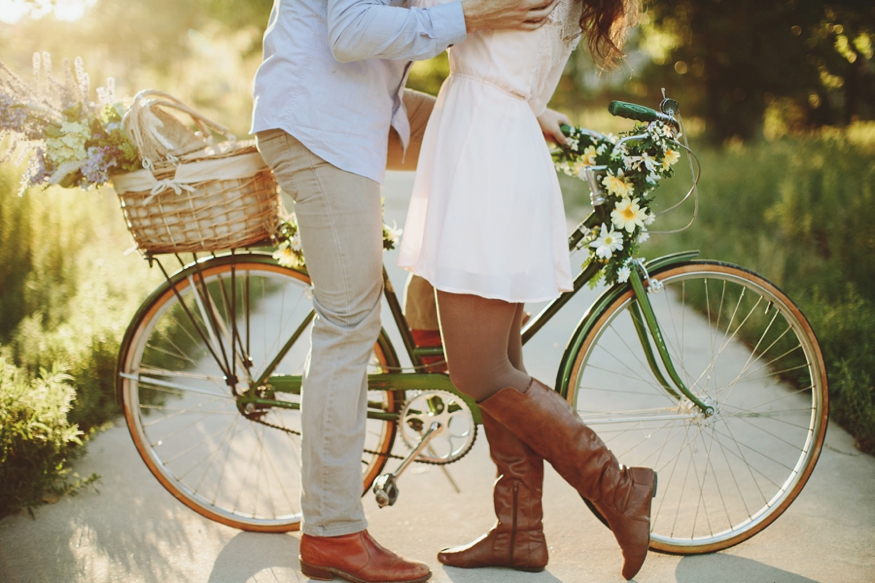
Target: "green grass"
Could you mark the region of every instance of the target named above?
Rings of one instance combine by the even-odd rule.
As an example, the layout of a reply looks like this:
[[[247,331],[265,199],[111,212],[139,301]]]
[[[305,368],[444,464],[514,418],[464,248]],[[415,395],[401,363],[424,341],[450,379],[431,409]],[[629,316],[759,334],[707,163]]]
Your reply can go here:
[[[41,369],[64,371],[66,384],[73,388],[74,394],[62,417],[69,426],[82,432],[83,440],[113,419],[117,412],[114,394],[114,367],[119,344],[128,323],[144,298],[161,280],[160,272],[150,269],[136,253],[126,253],[132,246],[115,196],[110,189],[101,192],[57,189],[27,191],[23,197],[17,197],[17,174],[12,167],[0,167],[0,282],[0,345],[9,362],[27,379],[38,379]],[[61,452],[66,456],[80,446],[72,440]],[[47,480],[39,477],[38,468],[34,465],[33,483],[46,485]]]
[[[875,454],[875,285],[875,124],[859,124],[843,131],[829,129],[815,135],[749,144],[730,144],[721,149],[698,151],[702,164],[699,217],[690,229],[678,234],[656,235],[641,250],[648,257],[686,249],[700,249],[702,257],[732,262],[752,269],[778,284],[801,308],[813,326],[823,349],[830,380],[831,417],[853,434],[861,450]],[[690,185],[682,173],[666,183],[656,192],[662,208],[679,199]],[[691,201],[683,207],[653,224],[653,230],[684,226],[692,214]],[[584,197],[588,190],[580,183],[564,181],[567,197]]]

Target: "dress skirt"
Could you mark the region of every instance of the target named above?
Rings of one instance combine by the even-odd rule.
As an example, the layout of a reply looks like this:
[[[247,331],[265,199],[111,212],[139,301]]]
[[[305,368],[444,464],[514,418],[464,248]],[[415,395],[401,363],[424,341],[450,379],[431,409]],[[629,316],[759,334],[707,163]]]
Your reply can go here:
[[[470,294],[517,303],[547,301],[572,288],[566,224],[562,196],[547,145],[534,114],[527,101],[479,77],[454,73],[443,84],[423,139],[415,182],[400,250],[399,266],[423,277],[437,289],[450,293]]]

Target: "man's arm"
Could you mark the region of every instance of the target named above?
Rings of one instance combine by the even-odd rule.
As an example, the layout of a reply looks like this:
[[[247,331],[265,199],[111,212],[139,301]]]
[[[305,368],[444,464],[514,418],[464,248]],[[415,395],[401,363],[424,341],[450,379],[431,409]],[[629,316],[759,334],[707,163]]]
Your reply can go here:
[[[503,29],[512,29],[533,30],[541,27],[546,21],[547,16],[552,12],[559,0],[463,0],[462,4],[468,33],[485,28],[496,30]]]
[[[533,29],[541,26],[559,0],[468,0],[440,4],[426,8],[408,8],[388,6],[377,0],[328,0],[329,43],[334,56],[340,63],[374,58],[416,60],[428,59],[438,54],[451,45],[463,41],[466,33],[483,28],[506,29]]]
[[[436,56],[450,45],[463,41],[466,35],[464,14],[460,3],[454,2],[423,9],[415,7],[409,8],[388,6],[377,0],[328,0],[328,26],[330,47],[335,58],[341,63],[375,58],[388,59],[423,60]]]

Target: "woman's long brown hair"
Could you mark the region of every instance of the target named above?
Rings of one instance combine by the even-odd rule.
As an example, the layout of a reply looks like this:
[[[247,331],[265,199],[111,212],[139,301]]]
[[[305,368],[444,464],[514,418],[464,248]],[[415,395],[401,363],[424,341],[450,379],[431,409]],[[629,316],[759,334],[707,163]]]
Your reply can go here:
[[[603,68],[610,68],[614,66],[625,56],[622,50],[628,30],[637,23],[638,11],[638,4],[636,0],[582,0],[583,10],[580,20],[580,26],[587,38],[588,50]]]

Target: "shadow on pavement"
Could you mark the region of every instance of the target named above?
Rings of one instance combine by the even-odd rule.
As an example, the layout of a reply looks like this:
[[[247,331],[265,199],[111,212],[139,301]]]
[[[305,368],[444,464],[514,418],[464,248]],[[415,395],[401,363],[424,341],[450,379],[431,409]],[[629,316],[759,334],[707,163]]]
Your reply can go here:
[[[530,582],[535,583],[562,583],[559,579],[546,570],[538,573],[531,573],[502,568],[463,569],[450,567],[444,567],[444,572],[454,583],[482,583],[486,581],[500,581],[504,583]]]
[[[125,459],[132,467],[131,472],[140,480],[151,480],[142,491],[133,492],[122,473],[107,475],[93,488],[89,488],[75,497],[64,497],[58,504],[37,508],[35,521],[25,514],[6,517],[0,527],[0,580],[25,583],[42,583],[50,581],[90,581],[109,564],[118,573],[125,573],[132,577],[158,581],[182,580],[183,575],[177,566],[168,562],[163,551],[170,546],[181,556],[194,556],[197,550],[192,543],[190,535],[176,518],[179,503],[165,493],[140,464],[131,462],[129,454]],[[120,440],[122,447],[106,447],[105,455],[112,456],[122,450],[131,449],[130,440]],[[100,436],[102,445],[106,443],[106,434]]]
[[[298,569],[299,539],[293,536],[285,535],[242,532],[232,538],[223,548],[213,564],[208,583],[243,583],[266,571]],[[300,574],[301,580],[307,579]]]
[[[779,583],[818,583],[815,580],[749,559],[723,554],[715,554],[702,556],[690,556],[682,558],[675,570],[676,579],[677,583],[700,583],[705,580],[711,583],[736,583],[740,581]]]

